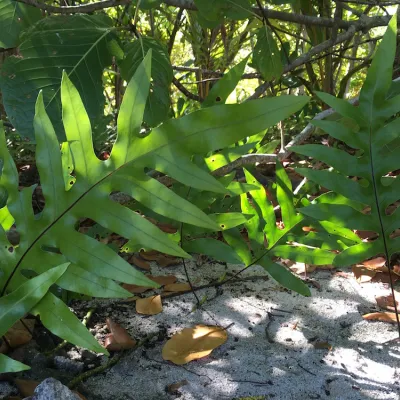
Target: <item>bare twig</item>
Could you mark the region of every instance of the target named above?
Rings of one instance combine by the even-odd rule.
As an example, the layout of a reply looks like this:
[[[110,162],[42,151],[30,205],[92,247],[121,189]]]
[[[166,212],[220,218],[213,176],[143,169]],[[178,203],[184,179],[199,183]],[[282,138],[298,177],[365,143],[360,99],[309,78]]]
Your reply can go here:
[[[201,98],[197,95],[191,92],[187,89],[181,83],[178,79],[174,77],[173,80],[174,85],[187,97],[193,100],[201,102]]]
[[[131,3],[131,0],[103,0],[98,2],[78,5],[76,6],[61,6],[63,7],[54,6],[43,3],[36,0],[17,0],[18,2],[33,6],[40,9],[53,13],[61,14],[82,13],[90,13],[95,11],[118,6],[124,6]]]

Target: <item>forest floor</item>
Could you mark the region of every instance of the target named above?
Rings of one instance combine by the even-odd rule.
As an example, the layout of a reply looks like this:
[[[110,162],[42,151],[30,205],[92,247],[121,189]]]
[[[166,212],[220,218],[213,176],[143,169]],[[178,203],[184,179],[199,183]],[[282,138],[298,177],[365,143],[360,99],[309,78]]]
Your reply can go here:
[[[362,318],[364,314],[377,311],[375,297],[390,294],[388,286],[381,282],[358,283],[350,271],[337,273],[337,270],[318,270],[310,274],[312,297],[306,298],[283,289],[272,279],[265,279],[266,273],[261,267],[252,267],[240,275],[241,281],[229,283],[219,288],[211,287],[197,292],[199,299],[208,299],[199,310],[192,292],[163,300],[163,310],[159,315],[147,316],[136,314],[134,302],[114,301],[96,301],[78,304],[76,311],[82,316],[91,307],[96,306],[96,311],[91,322],[92,332],[100,339],[104,338],[106,318],[111,318],[126,328],[133,338],[144,338],[153,333],[158,334],[148,344],[134,351],[128,351],[114,367],[81,383],[77,389],[90,400],[166,399],[230,399],[254,396],[258,399],[344,399],[400,399],[400,343],[392,340],[398,336],[395,324],[367,321]],[[167,339],[178,331],[199,324],[227,326],[228,341],[206,357],[181,366],[162,360],[162,349]],[[201,266],[192,261],[187,264],[189,274],[194,285],[198,286],[239,270],[240,266],[204,262]],[[152,275],[174,274],[180,281],[185,281],[183,265],[160,268],[152,263]],[[74,350],[66,354],[79,361],[81,354]]]
[[[147,316],[139,315],[135,310],[135,303],[123,301],[104,301],[77,302],[75,310],[81,318],[92,307],[97,307],[88,326],[100,342],[106,335],[105,321],[109,317],[126,329],[133,338],[143,339],[154,333],[154,337],[146,345],[134,350],[127,350],[116,365],[80,383],[76,389],[90,400],[117,400],[226,399],[230,400],[249,396],[253,399],[297,400],[320,399],[400,399],[400,343],[396,341],[397,329],[395,324],[363,320],[362,315],[378,310],[375,297],[390,294],[388,286],[381,282],[358,283],[351,272],[338,272],[334,270],[318,270],[310,274],[312,297],[306,298],[283,289],[274,280],[268,279],[262,267],[251,267],[240,275],[241,281],[228,283],[221,287],[210,287],[197,292],[199,298],[206,301],[199,310],[192,292],[163,299],[163,311],[157,315]],[[180,366],[162,359],[162,349],[168,338],[178,331],[199,324],[227,326],[228,340],[206,357]],[[65,348],[60,358],[51,365],[35,353],[31,354],[32,370],[24,373],[23,378],[40,380],[53,375],[65,383],[84,369],[107,362],[104,356],[96,356],[86,351]],[[186,263],[192,283],[197,286],[239,271],[240,266],[205,262],[201,266],[192,261]],[[185,276],[182,264],[161,268],[152,263],[151,270],[152,275],[174,275],[183,283]]]

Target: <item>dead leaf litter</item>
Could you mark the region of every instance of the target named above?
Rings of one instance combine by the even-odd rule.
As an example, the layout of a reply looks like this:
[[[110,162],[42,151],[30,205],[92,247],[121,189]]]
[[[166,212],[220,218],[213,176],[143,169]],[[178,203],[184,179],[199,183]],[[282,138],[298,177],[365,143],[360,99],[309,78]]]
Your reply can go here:
[[[123,300],[97,300],[73,304],[78,316],[82,319],[90,307],[97,307],[89,328],[101,344],[112,333],[117,336],[116,350],[128,347],[152,335],[151,341],[138,349],[126,350],[117,364],[103,372],[91,377],[75,388],[89,400],[157,399],[208,400],[241,398],[247,396],[262,396],[277,400],[339,399],[346,400],[378,399],[393,400],[400,397],[400,343],[396,341],[397,329],[395,324],[365,319],[365,315],[385,312],[383,299],[377,303],[376,298],[390,295],[388,285],[383,282],[358,283],[349,269],[344,270],[347,274],[337,274],[335,270],[315,270],[310,276],[320,285],[321,291],[310,285],[312,297],[306,298],[284,289],[274,281],[262,279],[267,273],[260,267],[253,267],[241,274],[242,281],[234,281],[220,287],[208,287],[197,292],[198,299],[208,299],[202,307],[197,307],[193,293],[179,293],[174,297],[164,297],[163,289],[143,293],[138,310],[138,300],[130,302]],[[196,286],[206,285],[224,275],[228,277],[240,270],[242,266],[208,263],[198,266],[194,260],[187,264],[189,275]],[[59,355],[65,362],[84,363],[86,371],[108,362],[106,358],[81,349],[70,349]],[[25,372],[20,378],[40,381],[52,374],[68,384],[65,370],[56,371],[47,364]],[[181,284],[187,282],[182,265],[169,266],[167,271],[151,262],[151,276],[165,276],[169,274]],[[211,342],[193,340],[199,328],[219,333]],[[170,344],[180,337],[184,339],[178,346]],[[11,385],[0,381],[0,399],[3,385]]]

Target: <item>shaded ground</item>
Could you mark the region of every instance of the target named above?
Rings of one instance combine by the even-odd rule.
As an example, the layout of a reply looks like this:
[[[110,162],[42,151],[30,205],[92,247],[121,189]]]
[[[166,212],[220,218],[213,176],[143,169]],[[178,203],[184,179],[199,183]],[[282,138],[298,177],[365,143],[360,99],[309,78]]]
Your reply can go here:
[[[157,316],[145,317],[136,314],[134,303],[102,302],[94,321],[98,338],[104,337],[104,322],[108,316],[122,325],[136,338],[142,338],[153,332],[160,332],[149,346],[127,354],[118,364],[106,372],[89,379],[78,388],[89,400],[168,399],[230,399],[246,396],[264,396],[277,399],[400,399],[400,345],[396,342],[387,342],[397,336],[396,326],[380,322],[367,322],[362,319],[362,314],[376,311],[375,296],[389,294],[388,287],[381,283],[368,283],[360,285],[350,276],[346,278],[335,276],[329,271],[320,271],[311,275],[321,286],[321,291],[312,288],[313,297],[307,298],[282,290],[274,281],[258,279],[228,284],[219,289],[209,288],[198,292],[200,298],[207,294],[208,301],[202,310],[191,311],[195,304],[193,293],[163,300],[164,311]],[[161,358],[162,347],[168,338],[181,329],[200,323],[213,325],[217,322],[224,327],[234,323],[228,330],[229,340],[207,358],[177,367]],[[199,285],[239,269],[239,265],[226,267],[220,264],[205,264],[199,267],[189,262],[189,273],[194,284]],[[182,265],[162,269],[152,266],[152,275],[174,274],[184,281]],[[174,394],[166,392],[165,387],[184,380],[188,382]],[[245,272],[242,277],[265,275],[263,269],[257,267]]]

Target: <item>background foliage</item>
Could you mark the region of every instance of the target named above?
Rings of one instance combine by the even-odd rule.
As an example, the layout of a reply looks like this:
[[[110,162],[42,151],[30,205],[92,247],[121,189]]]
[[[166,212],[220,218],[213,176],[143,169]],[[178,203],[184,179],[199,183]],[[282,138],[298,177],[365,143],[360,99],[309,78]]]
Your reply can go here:
[[[96,351],[104,351],[65,305],[70,293],[104,297],[129,297],[119,283],[155,285],[123,259],[122,253],[152,250],[184,258],[195,252],[225,263],[259,264],[281,285],[307,296],[311,291],[302,279],[292,274],[280,261],[288,259],[315,265],[348,265],[382,253],[388,261],[397,251],[397,212],[386,216],[387,206],[397,207],[397,182],[387,176],[395,173],[396,151],[378,166],[388,146],[396,149],[398,72],[394,0],[387,4],[364,1],[312,0],[269,1],[235,0],[158,0],[128,1],[45,3],[29,0],[0,0],[0,59],[1,114],[5,129],[0,138],[0,217],[1,233],[0,317],[1,335],[26,312],[39,316],[43,324],[61,338]],[[103,238],[116,233],[126,241],[116,248],[99,242],[99,231]],[[26,368],[0,354],[0,371]],[[378,232],[379,240],[365,242],[355,233],[354,229]],[[376,53],[376,46],[394,14],[383,44]],[[308,167],[296,170],[309,179],[302,181],[292,167]],[[321,144],[292,147],[308,140]],[[158,224],[165,224],[171,232],[161,232]],[[357,108],[354,103],[365,79]],[[126,194],[115,202],[114,193]],[[371,207],[367,219],[364,206]]]

